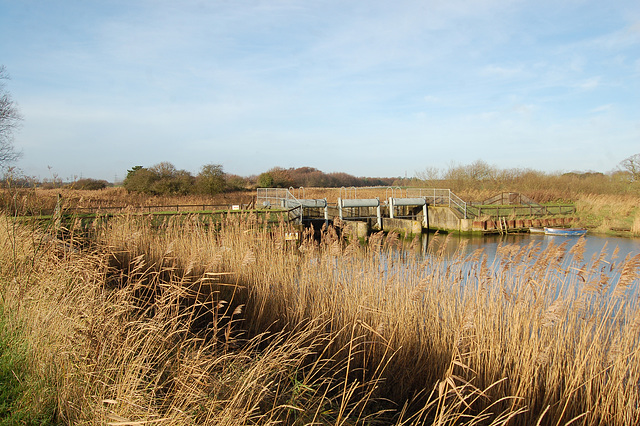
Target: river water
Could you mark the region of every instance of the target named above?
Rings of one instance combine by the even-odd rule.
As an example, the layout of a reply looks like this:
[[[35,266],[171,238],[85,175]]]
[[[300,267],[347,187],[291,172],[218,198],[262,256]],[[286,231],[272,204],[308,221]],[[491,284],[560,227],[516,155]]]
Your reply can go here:
[[[541,234],[522,234],[467,236],[451,234],[447,241],[447,245],[443,250],[445,256],[452,256],[462,246],[466,245],[464,254],[469,254],[481,248],[488,257],[489,263],[493,262],[498,245],[513,244],[526,246],[533,242],[542,249],[546,248],[550,243],[557,245],[565,243],[567,251],[581,239],[577,237],[554,236]],[[595,254],[605,250],[607,257],[612,256],[616,247],[618,247],[617,259],[623,259],[629,254],[633,256],[640,253],[640,238],[629,238],[587,235],[585,249],[584,258],[589,259]],[[423,234],[422,244],[425,253],[430,242],[439,246],[446,240],[444,235],[435,236],[432,234]]]
[[[484,260],[492,272],[497,273],[506,257],[514,251],[504,246],[515,246],[544,257],[545,249],[551,245],[564,247],[564,254],[561,263],[563,277],[557,281],[578,283],[597,279],[602,282],[603,277],[609,284],[606,294],[610,294],[621,277],[621,270],[625,259],[630,259],[640,254],[640,238],[627,238],[589,235],[582,237],[555,236],[540,234],[522,234],[467,236],[452,234],[446,235],[422,234],[422,253],[426,258],[435,254],[447,264],[455,264],[461,256],[466,259],[460,267],[465,274],[474,268],[474,264]],[[634,277],[629,284],[629,293],[640,297],[640,270],[632,265],[632,270],[626,270]],[[571,250],[580,240],[584,240],[584,253],[576,259]],[[579,289],[576,287],[570,287],[560,291],[571,293]],[[528,258],[527,262],[535,262],[538,256]],[[499,251],[500,246],[508,249]],[[637,260],[628,264],[637,264]],[[476,254],[481,250],[481,257]],[[466,278],[462,281],[467,282]]]

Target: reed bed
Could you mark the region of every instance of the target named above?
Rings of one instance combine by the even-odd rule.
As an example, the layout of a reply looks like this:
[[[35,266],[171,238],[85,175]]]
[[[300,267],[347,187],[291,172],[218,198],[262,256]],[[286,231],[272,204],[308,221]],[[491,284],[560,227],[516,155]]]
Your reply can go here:
[[[324,228],[317,239],[308,231],[300,243],[285,239],[291,228],[285,223],[269,228],[256,215],[232,216],[219,225],[196,217],[168,219],[160,226],[142,217],[123,217],[83,230],[68,229],[63,240],[4,221],[2,250],[2,300],[30,324],[27,337],[33,350],[32,369],[53,376],[59,418],[67,423],[260,424],[521,424],[638,424],[640,397],[638,279],[640,255],[623,259],[605,251],[585,260],[582,241],[569,250],[563,245],[500,246],[494,263],[480,250],[466,255],[463,246],[454,256],[445,256],[446,236],[433,237],[426,254],[417,242],[404,242],[395,235],[373,234],[366,245],[344,239],[339,228]]]
[[[0,209],[12,215],[29,215],[52,214],[59,202],[63,210],[108,208],[128,206],[134,207],[145,206],[211,205],[248,204],[255,200],[255,193],[246,191],[223,193],[210,196],[200,195],[171,195],[155,196],[137,193],[130,193],[122,187],[112,187],[99,190],[80,190],[67,188],[51,189],[32,188],[0,189]]]

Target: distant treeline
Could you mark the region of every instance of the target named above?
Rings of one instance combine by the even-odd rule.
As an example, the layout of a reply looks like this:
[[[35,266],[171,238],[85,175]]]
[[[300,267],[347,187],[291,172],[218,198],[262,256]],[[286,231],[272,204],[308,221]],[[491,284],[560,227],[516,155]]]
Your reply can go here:
[[[122,185],[129,191],[156,195],[179,194],[211,194],[254,189],[258,187],[269,188],[332,187],[397,186],[428,187],[450,189],[470,201],[478,201],[488,193],[509,192],[520,192],[540,202],[570,200],[577,194],[631,194],[640,195],[640,180],[637,173],[624,167],[606,174],[598,172],[547,173],[528,169],[500,169],[479,160],[467,165],[450,165],[442,170],[434,167],[418,173],[412,178],[382,178],[358,177],[345,173],[325,173],[313,167],[288,168],[275,167],[257,176],[243,177],[225,173],[221,165],[211,164],[203,166],[196,176],[184,170],[178,170],[170,163],[164,162],[148,168],[137,166],[129,170]]]
[[[522,168],[500,169],[481,160],[466,165],[450,165],[446,168],[430,167],[419,173],[410,181],[405,181],[403,185],[450,189],[467,201],[481,201],[485,196],[502,192],[517,192],[522,193],[539,202],[568,201],[576,198],[577,194],[591,194],[640,195],[640,175],[637,170],[627,167],[628,158],[620,163],[620,169],[607,173],[589,171],[585,172],[551,173]],[[631,157],[640,159],[640,155]]]
[[[617,169],[608,173],[592,172],[549,173],[528,169],[501,169],[479,160],[467,165],[451,164],[444,168],[430,167],[410,178],[398,178],[358,177],[342,172],[326,173],[313,167],[287,168],[276,167],[258,175],[243,177],[225,172],[221,164],[205,164],[195,176],[188,171],[178,169],[170,162],[162,162],[150,167],[136,166],[128,170],[122,185],[128,192],[153,195],[188,195],[192,194],[211,195],[230,192],[253,190],[258,187],[284,188],[389,186],[442,188],[450,189],[469,201],[478,201],[489,193],[508,192],[520,192],[539,202],[570,200],[577,194],[628,194],[640,196],[640,153],[621,161]],[[5,175],[4,186],[53,188],[66,187],[73,189],[88,190],[102,189],[114,185],[106,181],[88,178],[80,179],[70,183],[64,183],[56,178],[39,182],[34,179]]]
[[[194,176],[190,171],[177,169],[171,162],[162,162],[149,167],[135,166],[128,170],[122,186],[131,192],[160,195],[216,194],[235,191],[252,190],[258,187],[280,188],[301,187],[345,187],[388,186],[400,184],[399,178],[358,177],[343,172],[325,173],[313,167],[287,168],[275,167],[261,174],[247,177],[226,173],[221,164],[209,164],[202,166],[198,174]],[[9,186],[25,188],[30,187],[37,187],[46,189],[65,188],[81,190],[97,190],[117,185],[108,181],[89,178],[83,178],[69,182],[64,182],[56,176],[51,179],[39,180],[14,174],[5,176],[0,185],[5,187]]]
[[[346,173],[331,173],[327,174],[315,168],[307,167],[285,169],[277,167],[272,169],[257,176],[243,177],[225,173],[222,166],[217,164],[209,164],[202,167],[199,173],[195,176],[185,170],[177,170],[171,163],[163,162],[149,168],[137,166],[129,170],[122,185],[129,191],[156,195],[179,194],[183,195],[194,194],[212,195],[224,192],[251,190],[257,187],[278,188],[301,187],[339,187],[392,185],[398,179],[390,178],[362,178],[353,176]]]
[[[277,167],[259,175],[256,181],[256,187],[279,187],[283,188],[296,187],[351,187],[380,186],[391,186],[398,182],[398,178],[386,178],[358,177],[345,173],[340,172],[330,173],[325,173],[315,168],[309,167],[292,168],[286,169]]]

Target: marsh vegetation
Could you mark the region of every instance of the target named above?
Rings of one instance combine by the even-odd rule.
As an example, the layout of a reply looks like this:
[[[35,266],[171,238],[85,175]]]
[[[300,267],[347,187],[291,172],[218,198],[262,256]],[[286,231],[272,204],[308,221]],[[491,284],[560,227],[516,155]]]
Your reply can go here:
[[[333,228],[324,228],[319,242],[308,235],[299,243],[287,241],[288,223],[267,227],[257,215],[232,215],[215,227],[198,216],[167,220],[159,226],[143,216],[126,216],[85,226],[79,221],[64,230],[36,228],[3,217],[0,249],[3,319],[6,328],[17,332],[23,345],[22,383],[38,383],[11,401],[12,407],[30,407],[32,417],[67,424],[304,424],[630,424],[639,423],[640,388],[638,282],[640,255],[618,258],[615,252],[584,258],[584,245],[501,245],[491,263],[481,249],[447,256],[445,236],[432,237],[426,257],[416,243],[404,243],[394,235],[373,234],[366,245],[346,240]]]

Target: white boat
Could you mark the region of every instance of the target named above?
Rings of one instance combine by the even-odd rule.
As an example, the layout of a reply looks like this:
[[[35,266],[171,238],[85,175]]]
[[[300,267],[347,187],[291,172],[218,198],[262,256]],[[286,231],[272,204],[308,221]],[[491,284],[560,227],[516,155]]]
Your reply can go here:
[[[543,232],[547,235],[571,236],[582,236],[586,234],[587,230],[584,228],[555,228],[545,227]]]

